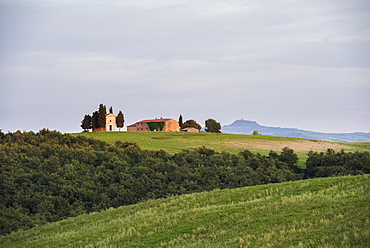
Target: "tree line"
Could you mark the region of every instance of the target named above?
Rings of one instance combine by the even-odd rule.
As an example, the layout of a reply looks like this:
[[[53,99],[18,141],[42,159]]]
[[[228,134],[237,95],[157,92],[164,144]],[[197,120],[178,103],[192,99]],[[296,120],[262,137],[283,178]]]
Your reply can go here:
[[[280,152],[271,151],[267,156],[245,150],[237,154],[216,151],[203,147],[183,151],[172,155],[162,150],[152,151],[141,149],[137,144],[119,141],[113,144],[82,136],[76,137],[58,132],[44,129],[36,133],[28,132],[0,133],[0,234],[4,235],[20,229],[25,229],[70,217],[114,207],[136,203],[145,200],[216,189],[232,188],[262,184],[274,183],[311,178],[352,174],[353,175],[370,173],[370,152],[347,153],[330,150],[324,153],[308,152],[307,169],[302,169],[297,166],[298,157],[292,149],[286,147]]]

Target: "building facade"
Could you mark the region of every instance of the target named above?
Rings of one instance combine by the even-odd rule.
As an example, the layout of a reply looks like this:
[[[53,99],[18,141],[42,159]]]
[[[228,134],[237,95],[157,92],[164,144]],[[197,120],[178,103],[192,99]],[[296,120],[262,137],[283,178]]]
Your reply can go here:
[[[106,126],[104,127],[94,128],[93,127],[92,132],[106,132],[117,131],[116,119],[116,115],[112,114],[114,113],[110,113],[106,115]]]
[[[181,129],[182,132],[193,132],[198,133],[201,131],[199,129],[192,127],[189,127]]]
[[[117,131],[116,119],[116,115],[112,114],[114,113],[108,113],[110,114],[106,115],[106,130],[107,132],[112,131]]]
[[[155,119],[145,120],[137,122],[134,124],[127,126],[127,131],[165,131],[163,132],[179,131],[179,124],[176,120],[167,118],[168,119],[161,118],[157,118]]]

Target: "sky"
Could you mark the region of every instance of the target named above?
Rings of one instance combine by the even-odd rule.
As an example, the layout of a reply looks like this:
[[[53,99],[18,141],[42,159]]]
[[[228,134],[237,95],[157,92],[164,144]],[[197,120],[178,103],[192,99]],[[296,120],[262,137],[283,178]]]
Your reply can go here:
[[[184,120],[193,119],[203,126],[206,119],[212,118],[226,126],[239,119],[251,120],[266,126],[290,127],[321,132],[370,132],[370,0],[311,0],[244,0],[124,0],[0,0],[0,128],[4,132],[39,130],[43,128],[65,132],[81,132],[81,121],[85,114],[92,114],[101,103],[113,108],[115,115],[120,110],[125,114],[125,126],[141,120],[162,117],[178,120],[180,113]]]

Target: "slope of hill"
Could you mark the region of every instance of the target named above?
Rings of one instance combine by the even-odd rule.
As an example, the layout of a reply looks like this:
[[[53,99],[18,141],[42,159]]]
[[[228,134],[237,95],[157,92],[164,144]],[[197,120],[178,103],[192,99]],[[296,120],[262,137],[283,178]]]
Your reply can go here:
[[[284,147],[288,147],[294,150],[300,158],[299,165],[303,167],[309,151],[325,152],[328,149],[350,151],[370,151],[370,147],[369,143],[345,144],[334,142],[320,141],[286,137],[268,136],[264,135],[260,136],[252,135],[230,134],[195,133],[173,132],[112,132],[96,133],[88,132],[86,133],[74,133],[73,136],[84,136],[98,139],[112,144],[117,141],[128,142],[134,142],[144,149],[153,150],[157,150],[162,149],[172,154],[180,152],[185,149],[191,149],[204,146],[219,152],[225,151],[236,154],[245,149],[267,155],[271,150],[276,151],[281,151]]]
[[[370,242],[370,217],[369,213],[370,191],[369,175],[325,178],[223,190],[217,190],[148,201],[137,204],[76,217],[38,227],[25,231],[19,231],[0,238],[0,247],[52,247],[56,246],[89,247],[277,247],[367,247]]]
[[[343,144],[336,142],[321,141],[287,137],[282,137],[262,135],[261,136],[253,135],[231,134],[224,133],[220,134],[206,133],[163,132],[110,132],[96,133],[89,132],[85,133],[74,133],[73,136],[84,136],[98,139],[112,144],[117,141],[128,142],[134,142],[144,149],[155,150],[162,149],[170,153],[175,153],[180,152],[184,149],[191,149],[204,146],[208,148],[213,149],[219,152],[224,151],[233,153],[237,153],[245,149],[255,152],[267,153],[271,150],[280,151],[285,147],[289,147],[298,153],[306,153],[310,151],[325,151],[328,149],[351,151],[360,150],[370,150],[368,143],[363,143],[353,144],[349,143]]]
[[[222,189],[300,180],[307,178],[328,177],[342,175],[361,175],[370,173],[370,152],[344,152],[343,150],[336,152],[329,148],[326,152],[308,152],[305,168],[298,168],[298,157],[291,148],[285,148],[280,152],[271,151],[266,156],[246,150],[237,153],[219,152],[203,147],[185,150],[172,155],[162,150],[143,150],[137,144],[119,141],[111,144],[95,139],[71,135],[44,129],[37,133],[31,132],[0,133],[0,235],[5,235],[21,229],[25,230],[30,228],[70,217],[119,206],[133,204],[150,199],[156,199],[175,195]],[[212,138],[221,137],[230,137],[235,135],[205,135]],[[117,133],[104,133],[103,137],[117,137]],[[161,135],[169,135],[172,133],[161,133]],[[158,138],[166,136],[150,136]]]
[[[258,132],[264,135],[270,136],[274,136],[291,137],[309,139],[330,141],[341,142],[370,142],[370,133],[357,132],[355,133],[325,133],[315,132],[291,128],[271,127],[263,126],[254,121],[240,120],[235,120],[232,124],[223,126],[221,131],[225,133],[238,134],[252,134],[254,130],[258,130]]]

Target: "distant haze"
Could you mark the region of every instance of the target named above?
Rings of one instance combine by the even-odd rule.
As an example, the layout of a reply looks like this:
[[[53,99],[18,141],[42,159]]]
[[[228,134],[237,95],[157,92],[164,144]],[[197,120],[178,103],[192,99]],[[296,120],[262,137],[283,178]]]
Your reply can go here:
[[[141,120],[159,117],[178,119],[180,113],[185,120],[194,119],[203,126],[206,119],[213,118],[225,125],[242,118],[267,126],[291,127],[320,132],[370,132],[370,2],[363,0],[321,0],[305,1],[301,0],[249,1],[221,0],[211,1],[175,0],[171,1],[59,0],[0,0],[0,128],[3,132],[21,130],[57,129],[63,132],[81,132],[80,124],[85,114],[91,114],[102,103],[113,108],[115,115],[120,109],[125,115],[125,126]]]
[[[222,133],[242,134],[246,134],[250,135],[254,133],[254,131],[258,131],[258,134],[262,135],[271,136],[289,137],[300,138],[315,140],[319,140],[341,142],[370,142],[370,132],[366,133],[361,132],[351,133],[325,133],[315,132],[291,128],[271,127],[260,125],[256,122],[244,120],[237,120],[230,125],[226,125],[222,127]]]

